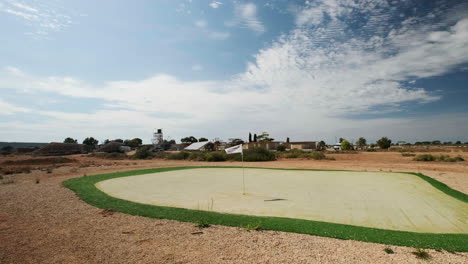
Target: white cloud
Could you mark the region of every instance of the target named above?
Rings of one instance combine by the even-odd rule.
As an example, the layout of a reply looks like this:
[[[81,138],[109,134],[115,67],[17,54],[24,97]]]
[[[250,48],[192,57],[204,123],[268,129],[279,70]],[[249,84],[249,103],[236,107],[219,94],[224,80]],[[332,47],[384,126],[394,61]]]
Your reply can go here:
[[[444,135],[461,137],[467,129],[468,117],[461,114],[452,116],[444,115],[424,119],[412,118],[385,118],[354,120],[347,118],[351,114],[376,113],[392,111],[398,111],[402,103],[422,104],[437,100],[441,97],[422,88],[408,87],[404,84],[423,78],[441,75],[468,61],[468,18],[444,24],[427,23],[427,18],[408,18],[400,24],[390,26],[391,15],[383,16],[378,6],[352,7],[331,0],[326,2],[326,6],[314,6],[309,8],[324,10],[325,17],[335,17],[335,19],[320,21],[310,17],[293,30],[257,53],[244,72],[226,80],[184,81],[172,75],[156,74],[146,79],[134,81],[110,81],[97,86],[75,78],[59,76],[43,77],[34,76],[11,66],[0,73],[0,89],[10,89],[30,93],[48,92],[79,98],[98,98],[107,102],[104,108],[92,114],[50,112],[40,111],[40,114],[53,118],[47,122],[51,131],[67,129],[100,133],[117,130],[135,132],[139,136],[150,131],[155,127],[162,127],[177,138],[191,134],[210,137],[219,136],[226,138],[267,130],[275,137],[290,137],[294,140],[306,140],[325,139],[329,142],[334,142],[334,136],[355,137],[376,135],[398,137],[403,140],[411,140],[412,135],[422,135],[427,139]],[[369,18],[359,32],[345,33],[350,30],[342,20],[354,12],[364,12]],[[47,131],[46,125],[29,125],[16,123],[16,127],[27,127]],[[337,3],[340,13],[327,7]],[[372,16],[383,20],[378,25]]]
[[[30,110],[30,109],[18,106],[8,103],[0,99],[0,116],[3,115],[11,115],[17,113],[25,112],[29,112]]]
[[[251,3],[242,4],[238,3],[235,8],[235,15],[236,17],[234,21],[229,21],[225,24],[228,26],[240,25],[248,28],[258,33],[264,33],[266,29],[261,21],[257,17],[257,8],[255,4]]]
[[[208,5],[211,7],[215,9],[221,6],[222,4],[221,2],[217,1],[213,1]]]
[[[73,22],[71,16],[65,13],[72,13],[68,11],[65,11],[57,5],[44,2],[34,2],[27,4],[14,0],[6,1],[2,4],[0,2],[0,12],[15,16],[21,19],[25,20],[25,25],[33,29],[33,31],[28,32],[25,34],[36,36],[43,36],[47,35],[51,32],[57,32],[62,31],[69,27]]]

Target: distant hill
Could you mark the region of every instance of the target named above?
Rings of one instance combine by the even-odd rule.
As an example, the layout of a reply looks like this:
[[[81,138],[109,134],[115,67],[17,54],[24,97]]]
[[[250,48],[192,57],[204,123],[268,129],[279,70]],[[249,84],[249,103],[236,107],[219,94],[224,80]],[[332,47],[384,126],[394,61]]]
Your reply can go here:
[[[41,147],[47,145],[48,143],[30,142],[0,142],[0,148],[6,146],[11,146],[16,149],[17,148],[22,148],[37,147]]]

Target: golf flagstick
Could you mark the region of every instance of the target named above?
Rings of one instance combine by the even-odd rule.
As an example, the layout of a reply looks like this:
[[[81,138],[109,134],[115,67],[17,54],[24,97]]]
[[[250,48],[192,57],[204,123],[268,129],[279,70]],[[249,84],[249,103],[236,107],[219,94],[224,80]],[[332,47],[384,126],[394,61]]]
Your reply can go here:
[[[242,194],[245,195],[245,175],[244,168],[243,152],[243,148],[242,144],[241,144],[225,149],[225,152],[228,154],[232,154],[239,153],[241,154],[242,166]]]
[[[243,195],[245,195],[245,178],[244,167],[245,169],[244,164],[243,155],[243,151],[241,152],[242,162],[242,173],[243,179],[242,177],[243,185]]]

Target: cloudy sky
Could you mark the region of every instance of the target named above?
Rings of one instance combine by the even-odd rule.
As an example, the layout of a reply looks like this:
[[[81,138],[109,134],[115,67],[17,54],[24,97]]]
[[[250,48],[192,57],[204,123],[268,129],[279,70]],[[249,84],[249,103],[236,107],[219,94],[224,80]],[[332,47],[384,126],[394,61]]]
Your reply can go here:
[[[338,136],[354,140],[363,135],[371,142],[385,135],[394,140],[416,141],[421,140],[468,141],[468,2],[461,0],[448,1],[372,0],[248,1],[188,1],[162,0],[158,1],[90,0],[0,0],[0,141],[32,141],[41,142],[60,141],[69,136],[81,140],[88,136],[104,139],[141,137],[148,144],[154,128],[163,128],[165,136],[176,140],[188,136],[226,139],[236,137],[247,139],[248,133],[267,131],[277,140],[323,140],[333,143]]]

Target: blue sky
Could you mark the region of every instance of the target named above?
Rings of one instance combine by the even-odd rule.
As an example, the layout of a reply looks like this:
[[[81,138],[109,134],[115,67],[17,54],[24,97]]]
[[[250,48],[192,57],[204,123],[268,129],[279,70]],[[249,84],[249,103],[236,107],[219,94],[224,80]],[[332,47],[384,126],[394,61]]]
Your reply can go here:
[[[464,1],[405,1],[361,0],[275,1],[75,1],[62,0],[39,1],[0,0],[0,125],[0,141],[60,141],[69,136],[80,139],[91,135],[99,139],[140,137],[149,144],[154,128],[163,128],[166,136],[178,140],[182,137],[190,136],[226,139],[236,137],[247,138],[248,133],[267,131],[277,140],[324,140],[332,144],[336,136],[354,140],[363,135],[371,142],[385,135],[396,141],[440,140],[445,141],[468,140],[468,3]]]

